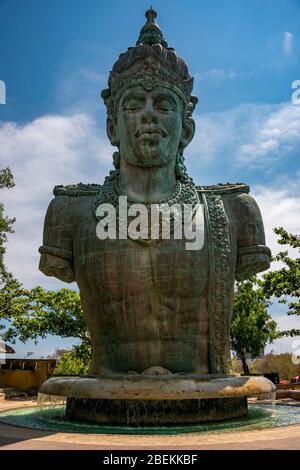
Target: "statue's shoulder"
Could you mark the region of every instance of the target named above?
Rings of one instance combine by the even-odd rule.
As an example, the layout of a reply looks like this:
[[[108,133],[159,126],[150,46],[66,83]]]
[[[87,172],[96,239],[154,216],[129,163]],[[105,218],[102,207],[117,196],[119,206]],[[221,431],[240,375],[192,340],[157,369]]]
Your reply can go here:
[[[219,184],[207,186],[196,186],[198,192],[200,193],[204,193],[209,196],[210,195],[236,195],[240,193],[244,193],[248,194],[250,190],[249,186],[243,183],[219,183]]]
[[[77,183],[79,184],[67,185],[65,186],[61,185],[55,186],[53,192],[54,196],[68,196],[73,197],[90,196],[95,195],[100,191],[101,187],[101,185],[97,184],[91,184]]]
[[[204,194],[208,201],[214,202],[214,196],[219,196],[222,200],[228,213],[231,213],[233,218],[238,222],[245,219],[254,219],[261,223],[261,218],[258,206],[254,198],[249,194],[250,190],[249,186],[243,183],[228,183],[224,184],[220,183],[219,184],[210,186],[197,186],[197,190],[200,194]]]
[[[232,220],[234,220],[237,224],[241,218],[251,218],[259,212],[258,206],[253,198],[249,193],[251,188],[246,184],[242,183],[218,183],[220,184],[209,186],[196,186],[200,197],[204,196],[210,206],[211,210],[215,210],[217,200],[222,199],[226,212],[231,215]]]
[[[91,204],[91,199],[94,199],[95,195],[101,192],[101,185],[97,184],[88,184],[78,183],[80,184],[64,185],[66,186],[60,185],[54,187],[53,193],[55,197],[51,200],[48,206],[45,221],[45,226],[50,227],[54,227],[58,226],[67,228],[69,229],[73,224],[75,215],[84,214],[86,211],[87,206]],[[89,197],[82,197],[87,196]]]

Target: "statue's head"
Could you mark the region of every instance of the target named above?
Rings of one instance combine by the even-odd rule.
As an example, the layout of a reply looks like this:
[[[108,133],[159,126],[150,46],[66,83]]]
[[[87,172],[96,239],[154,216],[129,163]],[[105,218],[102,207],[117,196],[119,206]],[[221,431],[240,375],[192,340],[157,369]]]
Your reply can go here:
[[[151,9],[146,12],[147,22],[141,31],[136,46],[129,48],[127,52],[120,55],[118,60],[114,65],[108,80],[108,89],[103,90],[101,94],[107,108],[107,131],[111,144],[118,147],[119,155],[114,164],[118,167],[122,159],[135,166],[148,167],[163,166],[173,161],[178,178],[187,176],[184,165],[183,156],[183,151],[193,138],[195,125],[192,114],[198,99],[192,95],[193,78],[189,76],[188,70],[184,61],[178,57],[173,49],[169,48],[155,20],[156,12]]]

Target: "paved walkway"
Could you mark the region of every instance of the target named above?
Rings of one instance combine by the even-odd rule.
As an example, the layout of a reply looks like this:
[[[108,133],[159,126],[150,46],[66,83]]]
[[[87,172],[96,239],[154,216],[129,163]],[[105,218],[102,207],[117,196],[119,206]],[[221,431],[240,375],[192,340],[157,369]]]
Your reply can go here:
[[[91,434],[59,433],[22,428],[3,424],[0,423],[0,450],[113,450],[128,450],[149,449],[162,450],[166,449],[199,450],[288,450],[300,449],[300,424],[263,430],[213,434],[189,434],[170,436],[99,435]],[[0,401],[0,411],[9,409],[32,406],[36,403],[25,399],[24,401]]]

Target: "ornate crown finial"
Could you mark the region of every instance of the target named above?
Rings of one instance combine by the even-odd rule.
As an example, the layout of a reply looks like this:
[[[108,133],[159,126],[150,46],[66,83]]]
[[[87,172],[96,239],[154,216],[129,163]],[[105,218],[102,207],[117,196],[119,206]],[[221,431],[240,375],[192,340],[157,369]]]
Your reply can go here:
[[[154,44],[160,44],[164,47],[169,47],[156,21],[157,14],[155,10],[151,6],[149,10],[146,11],[145,15],[147,19],[146,23],[141,30],[138,40],[136,45],[143,44],[153,45]]]
[[[145,15],[149,23],[150,22],[155,23],[155,19],[157,16],[157,15],[156,11],[152,8],[152,6],[151,4],[149,11],[148,9],[145,13]]]

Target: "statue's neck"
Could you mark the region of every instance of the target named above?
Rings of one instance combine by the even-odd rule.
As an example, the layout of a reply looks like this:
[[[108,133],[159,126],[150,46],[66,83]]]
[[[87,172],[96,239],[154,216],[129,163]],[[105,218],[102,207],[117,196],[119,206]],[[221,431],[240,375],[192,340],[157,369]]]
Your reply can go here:
[[[175,170],[175,162],[173,161],[163,167],[142,168],[128,164],[124,159],[121,159],[119,186],[118,190],[120,195],[126,195],[130,201],[142,203],[151,203],[165,199],[174,191],[176,183]]]

